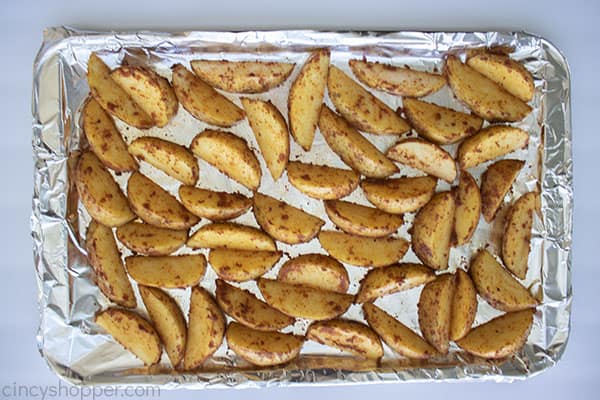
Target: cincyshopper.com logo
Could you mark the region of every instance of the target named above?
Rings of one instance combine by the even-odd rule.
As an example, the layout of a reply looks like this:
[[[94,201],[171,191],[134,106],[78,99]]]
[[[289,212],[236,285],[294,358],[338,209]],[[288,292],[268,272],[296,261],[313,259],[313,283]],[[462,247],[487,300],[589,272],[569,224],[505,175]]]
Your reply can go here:
[[[16,382],[9,384],[2,384],[0,387],[0,398],[11,399],[39,399],[43,400],[52,399],[97,399],[109,397],[120,398],[139,398],[148,399],[160,397],[160,388],[157,386],[121,386],[117,385],[107,386],[76,386],[65,383],[59,380],[57,384],[51,385],[20,384]]]

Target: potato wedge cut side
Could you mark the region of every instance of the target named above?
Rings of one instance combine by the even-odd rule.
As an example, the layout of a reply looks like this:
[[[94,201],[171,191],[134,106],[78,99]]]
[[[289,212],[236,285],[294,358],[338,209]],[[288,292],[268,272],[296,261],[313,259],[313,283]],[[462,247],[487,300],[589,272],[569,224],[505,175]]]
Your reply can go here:
[[[411,263],[401,263],[399,264],[370,270],[360,282],[360,288],[355,301],[359,303],[373,302],[378,298],[387,295],[410,289],[430,282],[435,279],[435,275],[433,271],[421,264]]]
[[[151,287],[168,288],[182,288],[196,285],[201,280],[205,273],[206,269],[206,260],[203,254],[198,254],[194,255],[162,256],[146,257],[148,256],[130,256],[125,258],[127,270],[132,279],[142,285]]]
[[[454,275],[448,274],[442,274],[433,281],[426,284],[421,293],[418,305],[418,316],[419,326],[424,338],[442,354],[448,353],[451,321],[451,314],[454,296],[455,286],[455,279]]]
[[[193,214],[214,221],[223,221],[236,218],[249,210],[252,205],[252,200],[238,193],[232,193],[213,191],[190,186],[182,186],[179,187],[179,197],[184,207]]]
[[[253,227],[238,224],[222,222],[223,223],[214,223],[206,225],[197,230],[188,240],[187,245],[192,248],[208,248],[212,249],[219,248],[260,251],[277,251],[275,243],[267,234]]]
[[[457,269],[455,276],[455,285],[454,296],[452,302],[450,326],[450,340],[456,341],[467,335],[471,330],[477,311],[478,304],[477,299],[477,293],[474,285],[467,272],[461,269]]]
[[[315,341],[321,344],[335,348],[364,358],[377,359],[383,356],[383,348],[379,338],[373,330],[360,322],[342,319],[332,319],[334,320],[316,322],[310,325],[306,334],[307,339]]]
[[[338,200],[329,200],[324,202],[326,212],[332,222],[346,233],[368,237],[382,237],[387,236],[397,231],[404,221],[403,216],[396,214],[389,214],[378,209],[344,201]]]
[[[275,251],[256,251],[224,249],[212,249],[209,254],[209,263],[218,276],[224,280],[236,282],[242,282],[258,278],[270,270],[278,261],[284,253]]]
[[[117,228],[116,233],[117,237],[122,244],[134,252],[142,255],[155,256],[168,255],[174,252],[180,248],[186,243],[188,236],[188,230],[174,230],[156,227],[145,223],[135,222],[130,222]]]
[[[455,180],[457,173],[456,163],[449,153],[434,144],[421,139],[411,138],[400,141],[389,149],[386,154],[388,158],[401,163],[420,170],[428,174],[442,179],[450,183]]]
[[[320,254],[304,254],[286,261],[279,270],[277,279],[283,282],[298,285],[302,285],[324,290],[342,293],[347,293],[350,282],[348,273],[343,265],[332,257]]]
[[[492,160],[527,146],[529,141],[529,134],[521,129],[503,125],[493,125],[482,130],[477,134],[467,139],[460,144],[458,151],[457,158],[461,169],[466,169],[474,167],[487,161]]]
[[[494,219],[504,199],[522,168],[524,166],[524,162],[520,160],[507,159],[498,161],[488,167],[482,176],[481,188],[482,206],[482,212],[485,220],[489,223]]]
[[[530,250],[533,220],[533,215],[537,208],[538,202],[538,196],[537,192],[530,192],[520,197],[511,207],[506,218],[502,243],[502,258],[508,270],[521,279],[525,279],[528,268],[528,261]]]
[[[360,175],[354,171],[324,166],[309,164],[298,162],[289,162],[287,169],[288,179],[291,185],[303,193],[310,197],[318,199],[336,199],[347,196],[357,188],[360,180]]]
[[[459,246],[468,242],[472,237],[479,222],[482,208],[482,197],[477,184],[472,175],[465,171],[461,171],[459,185],[454,189],[455,203],[454,223],[452,243],[453,246]]]
[[[434,195],[437,183],[437,179],[429,175],[424,177],[409,177],[381,180],[374,180],[370,179],[362,181],[360,185],[366,198],[377,208],[391,214],[399,214],[416,211],[429,202]]]
[[[526,103],[531,100],[535,91],[533,77],[522,64],[512,59],[508,56],[491,53],[483,53],[475,55],[467,59],[467,64],[478,72],[500,85],[505,90]]]

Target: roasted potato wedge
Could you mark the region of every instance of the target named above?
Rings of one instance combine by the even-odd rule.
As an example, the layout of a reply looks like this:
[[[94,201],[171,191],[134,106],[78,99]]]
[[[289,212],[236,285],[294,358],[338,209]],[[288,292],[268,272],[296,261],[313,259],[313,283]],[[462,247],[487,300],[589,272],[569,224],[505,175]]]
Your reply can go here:
[[[360,183],[361,187],[366,198],[379,209],[391,214],[399,214],[416,211],[426,204],[434,195],[437,183],[437,179],[429,175],[424,177],[406,177],[393,179],[379,180],[365,180]]]
[[[482,176],[481,188],[482,208],[482,212],[485,220],[489,223],[494,219],[505,197],[522,168],[524,164],[522,160],[507,159],[498,161],[488,167]]]
[[[313,52],[302,68],[298,76],[291,86],[288,101],[288,114],[290,131],[294,139],[305,151],[309,151],[312,145],[316,129],[318,122],[326,86],[330,59],[330,52],[326,49],[321,49]]]
[[[355,303],[373,302],[378,298],[387,295],[410,289],[430,282],[435,279],[435,275],[433,271],[421,264],[409,263],[401,263],[399,264],[370,270],[361,281],[360,289],[356,297]]]
[[[130,222],[117,228],[116,233],[117,237],[122,244],[134,252],[142,255],[155,256],[168,255],[174,252],[180,248],[186,243],[188,236],[188,230],[174,230],[158,227],[144,223],[134,222]]]
[[[324,345],[328,346],[365,358],[377,359],[383,356],[383,347],[377,334],[370,328],[360,322],[342,319],[332,319],[334,320],[316,322],[311,324],[308,329],[306,335],[307,339],[312,340]]]
[[[291,185],[303,193],[310,197],[318,199],[337,199],[348,195],[355,190],[359,183],[360,179],[360,175],[354,171],[325,166],[301,163],[302,162],[289,162],[287,169],[288,179]]]
[[[256,251],[224,249],[212,249],[209,254],[209,263],[218,276],[224,280],[236,282],[242,282],[258,278],[270,270],[282,256],[282,252],[274,251]]]
[[[338,227],[347,233],[368,237],[383,237],[388,235],[397,231],[404,221],[403,216],[396,214],[389,214],[378,209],[340,200],[329,200],[325,202],[325,210],[331,221]]]
[[[216,282],[216,296],[217,302],[223,311],[237,321],[247,326],[257,330],[266,331],[276,331],[294,323],[295,319],[279,311],[260,300],[250,292],[231,285],[222,280],[218,279]]]
[[[532,98],[535,91],[533,77],[522,64],[510,58],[509,56],[491,53],[481,53],[468,58],[467,63],[470,67],[498,84],[505,90],[525,102],[529,102]]]
[[[318,237],[322,247],[334,258],[342,262],[357,266],[368,267],[380,267],[390,265],[399,261],[408,250],[409,244],[405,239],[389,237],[381,238],[370,238],[352,235],[340,232],[330,231],[322,231]]]
[[[454,296],[452,301],[450,325],[450,340],[456,341],[462,338],[470,332],[477,312],[478,303],[477,302],[477,293],[474,285],[467,272],[461,269],[457,269],[455,276]]]
[[[370,142],[344,119],[332,111],[327,106],[323,105],[320,116],[319,123],[319,129],[332,151],[338,155],[342,160],[346,164],[361,174],[373,178],[384,178],[396,173],[398,169],[395,164],[386,157]]]
[[[267,234],[255,228],[248,226],[232,223],[214,223],[206,225],[197,230],[188,240],[187,245],[192,248],[208,248],[212,249],[219,248],[260,251],[277,251],[275,243]]]
[[[186,209],[195,215],[206,218],[213,221],[223,221],[236,218],[249,210],[252,206],[252,200],[238,193],[230,193],[213,191],[192,186],[179,186],[179,198]]]
[[[212,130],[205,130],[196,136],[193,140],[190,147],[194,154],[234,180],[251,190],[256,191],[260,185],[261,177],[261,167],[256,157],[247,144],[245,140],[228,132]]]
[[[496,125],[485,128],[477,134],[467,139],[460,144],[457,156],[461,169],[465,169],[473,167],[490,160],[503,156],[516,150],[524,148],[528,145],[529,139],[529,134],[521,129],[503,125]]]
[[[420,329],[425,339],[442,354],[446,354],[449,348],[449,344],[451,317],[455,287],[455,279],[454,275],[448,274],[443,274],[438,276],[435,280],[426,284],[421,293],[418,305],[418,319]]]
[[[129,274],[135,281],[142,285],[153,287],[168,288],[182,288],[195,285],[201,280],[205,273],[206,269],[206,260],[203,254],[197,254],[195,255],[161,256],[148,257],[146,256],[130,256],[125,258],[126,267]]]
[[[457,173],[456,163],[449,153],[434,144],[424,140],[415,138],[409,138],[401,141],[389,148],[386,154],[388,158],[406,165],[420,170],[428,174],[442,179],[450,183],[455,180]]]
[[[283,83],[289,76],[293,70],[295,64],[276,62],[210,60],[192,60],[191,66],[196,75],[212,86],[227,92],[240,93],[256,93],[265,92]]]
[[[332,257],[320,254],[304,254],[286,261],[279,270],[277,280],[284,282],[297,285],[302,285],[340,293],[347,293],[350,283],[348,273],[343,265]]]
[[[466,171],[461,171],[459,185],[454,189],[455,203],[454,223],[452,241],[453,246],[459,246],[468,242],[472,237],[479,222],[482,206],[482,197],[477,184],[473,177]]]
[[[409,131],[411,126],[389,107],[353,80],[340,69],[332,65],[329,69],[327,84],[329,97],[340,114],[356,128],[366,132],[377,134],[388,134],[399,135]]]
[[[511,207],[506,217],[503,237],[502,240],[502,258],[508,270],[521,279],[525,279],[527,273],[533,222],[533,215],[538,207],[538,194],[535,192],[530,192],[520,197]]]

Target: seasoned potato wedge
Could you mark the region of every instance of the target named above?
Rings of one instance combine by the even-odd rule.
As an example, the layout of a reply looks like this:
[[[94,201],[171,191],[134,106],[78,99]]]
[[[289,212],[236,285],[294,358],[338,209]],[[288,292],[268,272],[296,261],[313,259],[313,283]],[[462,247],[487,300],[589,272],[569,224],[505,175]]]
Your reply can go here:
[[[388,235],[397,231],[404,221],[403,216],[396,214],[389,214],[378,209],[340,200],[329,200],[325,202],[325,211],[333,223],[338,227],[347,233],[369,237],[383,237]]]
[[[142,286],[139,286],[139,291],[145,306],[170,360],[173,367],[177,367],[183,359],[186,345],[187,331],[187,325],[183,314],[177,302],[161,289]]]
[[[344,313],[352,303],[354,296],[346,294],[329,291],[301,285],[296,285],[275,280],[259,278],[257,282],[259,288],[265,300],[268,304],[289,316],[309,319],[314,320],[327,320],[338,316]]]
[[[94,270],[96,283],[104,295],[110,300],[121,306],[131,308],[135,308],[137,304],[135,296],[124,266],[111,228],[104,226],[93,220],[92,220],[87,230],[86,237],[86,248],[90,264]]]
[[[309,151],[312,145],[316,129],[318,122],[326,86],[330,59],[330,52],[326,49],[321,49],[313,52],[302,68],[298,76],[291,86],[288,101],[288,111],[290,131],[294,139],[305,151]]]
[[[229,348],[242,358],[252,364],[260,366],[270,366],[282,364],[290,361],[297,357],[304,342],[304,338],[290,334],[286,334],[278,332],[267,332],[255,330],[235,322],[231,322],[228,327],[226,333],[227,343]]]
[[[458,246],[465,244],[470,240],[479,222],[482,206],[482,197],[477,184],[473,177],[466,171],[461,171],[459,184],[454,190],[455,201],[454,228],[452,244]]]
[[[222,280],[218,279],[216,282],[216,296],[217,302],[223,311],[237,321],[247,326],[257,330],[266,331],[276,331],[294,323],[295,319],[279,311],[260,300],[248,291],[231,285]]]
[[[456,341],[462,338],[470,332],[476,315],[478,305],[477,300],[477,293],[474,285],[467,272],[461,269],[457,269],[455,276],[455,282],[454,295],[451,308],[450,333],[449,340]]]
[[[152,365],[159,362],[162,351],[160,339],[153,326],[145,319],[139,315],[131,311],[115,308],[110,308],[98,313],[95,318],[95,322],[107,331],[115,340],[147,365]]]
[[[437,179],[429,175],[424,177],[407,177],[383,180],[365,180],[360,183],[361,187],[366,198],[379,209],[392,214],[399,214],[416,211],[426,204],[433,197],[437,183]]]
[[[449,85],[458,99],[465,103],[475,114],[489,121],[504,121],[515,122],[521,120],[530,113],[531,109],[526,103],[511,94],[505,90],[495,82],[489,79],[469,66],[462,63],[459,59],[454,56],[450,56],[446,59],[445,70]]]
[[[355,190],[359,183],[360,179],[360,175],[352,170],[346,170],[332,167],[309,164],[298,162],[289,162],[287,169],[288,179],[291,185],[303,193],[310,197],[318,199],[337,199],[348,195]]]
[[[405,239],[389,237],[381,238],[369,238],[332,231],[322,231],[318,237],[322,247],[334,258],[342,262],[357,266],[370,267],[380,267],[390,265],[399,261],[408,250],[409,244]]]
[[[194,154],[234,180],[251,190],[257,190],[260,184],[261,178],[261,170],[260,165],[256,157],[247,144],[245,140],[228,132],[212,130],[205,130],[196,136],[193,140],[190,147]]]
[[[358,129],[371,133],[378,134],[403,134],[410,130],[408,123],[404,120],[389,107],[353,80],[340,69],[332,65],[329,69],[327,84],[329,97],[339,113],[354,126]]]
[[[134,219],[135,215],[131,209],[124,194],[109,172],[104,167],[100,160],[91,152],[85,152],[81,156],[77,164],[75,175],[75,182],[79,196],[79,198],[92,218],[106,226],[120,226]]]
[[[212,249],[209,254],[209,263],[218,276],[224,280],[236,282],[242,282],[258,278],[270,270],[277,262],[281,257],[283,253],[279,251],[256,251],[229,249]]]
[[[389,158],[411,167],[421,170],[428,174],[442,179],[450,183],[455,180],[457,173],[456,163],[449,153],[434,144],[424,140],[415,138],[411,138],[400,141],[389,149],[386,154]]]
[[[419,135],[437,144],[450,144],[458,142],[469,136],[474,134],[481,129],[483,123],[482,119],[474,115],[460,112],[449,108],[411,98],[405,98],[402,103],[404,113],[414,129],[416,130]]]
[[[384,178],[396,173],[398,169],[395,164],[391,161],[360,133],[349,124],[346,120],[335,113],[323,104],[320,116],[319,123],[320,131],[329,146],[342,160],[346,164],[363,175],[374,178]]]
[[[455,199],[453,194],[448,191],[444,191],[436,194],[424,207],[420,209],[414,219],[412,233],[412,246],[413,250],[419,259],[426,265],[437,270],[442,270],[447,268],[450,248],[450,243],[454,224],[455,204]]]
[[[388,346],[401,355],[408,358],[419,359],[426,359],[438,354],[435,348],[433,347],[417,334],[409,328],[378,307],[371,303],[365,303],[363,306],[363,311],[366,321]]]
[[[482,207],[482,211],[484,218],[488,223],[493,220],[505,197],[523,166],[524,162],[520,160],[507,159],[498,161],[488,167],[482,176],[481,189]]]
[[[219,93],[208,84],[180,64],[177,64],[172,67],[172,83],[174,91],[181,105],[194,117],[204,122],[221,127],[229,127],[244,119],[245,112],[224,96]]]
[[[538,202],[538,194],[535,192],[531,192],[522,196],[513,204],[508,213],[505,222],[504,232],[502,240],[502,258],[508,270],[521,279],[525,279],[528,268],[528,259],[530,251],[530,245],[532,233],[533,215],[537,208]]]
[[[117,228],[116,233],[117,237],[121,243],[134,252],[143,255],[153,256],[168,255],[174,252],[183,246],[187,240],[188,234],[188,230],[174,230],[157,227],[144,223],[134,222],[130,222]]]
[[[481,53],[467,59],[467,64],[480,73],[498,84],[504,89],[526,103],[532,99],[534,92],[534,83],[532,75],[523,65],[516,61],[511,59],[509,56],[491,53]]]
[[[112,79],[109,67],[93,52],[88,60],[87,71],[87,78],[91,94],[106,111],[128,124],[137,128],[143,129],[152,127],[155,123],[149,114],[148,114]]]
[[[252,200],[238,193],[217,192],[192,186],[182,186],[179,187],[179,197],[185,208],[195,215],[206,218],[213,221],[222,221],[236,218],[249,210],[252,205]]]
[[[493,256],[486,250],[480,250],[471,262],[469,272],[478,293],[484,299],[493,307],[499,310],[508,312],[517,311],[537,306],[538,302],[503,266],[499,264]]]
[[[347,293],[349,286],[349,278],[348,273],[343,265],[332,257],[320,254],[304,254],[286,261],[279,270],[277,280],[284,282],[297,285],[302,285],[340,293]]]
[[[457,157],[461,169],[465,169],[473,167],[485,162],[507,154],[519,149],[525,148],[528,144],[529,140],[529,134],[521,129],[503,125],[495,125],[482,130],[477,134],[463,141],[459,147]]]
[[[130,256],[125,258],[126,267],[131,277],[140,284],[151,287],[172,288],[181,288],[195,285],[201,280],[205,273],[206,269],[206,260],[203,254],[198,254],[194,255],[162,256],[146,257],[148,256]]]
[[[187,340],[183,365],[186,370],[194,369],[201,366],[221,345],[225,334],[226,322],[225,317],[212,296],[212,295],[200,286],[193,286],[191,293],[188,322]]]
[[[266,195],[257,192],[254,196],[253,201],[253,210],[256,220],[261,227],[266,232],[272,237],[279,241],[290,244],[295,244],[307,242],[313,239],[318,233],[325,222],[319,218],[307,213],[300,209]]]
[[[224,223],[214,223],[206,225],[197,230],[188,240],[187,245],[192,248],[222,248],[242,250],[267,251],[277,251],[275,243],[267,234],[255,228],[248,226],[232,223]]]
[[[422,97],[437,91],[443,87],[446,83],[445,77],[437,74],[421,71],[417,71],[407,68],[372,62],[364,60],[352,59],[348,64],[359,81],[372,88],[390,93],[398,96],[417,97]]]
[[[451,314],[453,303],[455,287],[455,279],[454,275],[448,274],[443,274],[438,276],[435,280],[426,284],[421,293],[418,305],[418,314],[419,326],[424,338],[442,354],[448,353],[451,321]]]
[[[381,268],[377,268],[369,271],[361,281],[361,285],[355,301],[357,303],[374,302],[377,298],[416,287],[428,283],[435,279],[435,275],[433,271],[421,264],[409,263],[402,263]]]
[[[365,358],[377,359],[383,356],[383,347],[377,334],[370,328],[360,322],[342,319],[332,319],[334,320],[316,322],[311,324],[308,329],[306,335],[307,339]]]
[[[515,353],[521,349],[526,342],[532,326],[534,310],[523,310],[518,312],[507,313],[475,328],[465,337],[456,342],[459,347],[470,353],[480,357],[493,359],[506,357]]]
[[[258,93],[267,91],[281,84],[288,78],[292,71],[295,64],[278,62],[240,61],[212,60],[192,60],[191,66],[196,75],[212,86],[228,92],[239,93]]]
[[[159,227],[180,230],[187,229],[199,222],[199,218],[192,214],[168,192],[147,177],[138,172],[134,172],[129,178],[127,186],[127,193],[131,207],[138,217],[147,223]]]

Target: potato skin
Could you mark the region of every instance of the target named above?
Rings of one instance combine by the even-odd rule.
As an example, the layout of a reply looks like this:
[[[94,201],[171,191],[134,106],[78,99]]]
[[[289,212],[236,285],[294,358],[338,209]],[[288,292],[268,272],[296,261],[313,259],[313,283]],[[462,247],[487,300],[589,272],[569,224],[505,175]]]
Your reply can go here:
[[[156,227],[149,224],[132,221],[117,228],[116,233],[117,237],[122,244],[134,252],[142,255],[155,256],[168,255],[174,252],[183,246],[187,240],[188,234],[188,230],[174,230]]]
[[[332,257],[320,254],[304,254],[286,261],[279,270],[277,279],[283,282],[298,285],[302,285],[324,290],[342,293],[347,293],[350,283],[348,273],[343,265]]]
[[[342,319],[332,319],[334,320],[316,322],[311,324],[308,329],[306,335],[307,339],[365,358],[377,359],[383,356],[383,348],[379,338],[373,330],[360,322]]]
[[[462,142],[459,147],[457,156],[459,164],[462,169],[466,169],[474,167],[480,164],[500,157],[519,149],[525,148],[528,144],[529,140],[529,134],[521,129],[503,125],[494,125],[486,128]]]
[[[448,274],[443,274],[438,276],[435,280],[426,284],[421,293],[418,305],[418,314],[419,326],[425,339],[442,354],[448,354],[451,320],[451,315],[455,289],[455,279],[454,275]]]
[[[148,257],[144,256],[130,256],[125,258],[127,270],[133,279],[140,284],[151,287],[172,288],[182,288],[195,285],[201,280],[205,273],[206,269],[206,260],[203,254],[197,254],[193,255],[163,256]]]
[[[474,322],[478,306],[477,299],[477,293],[474,285],[467,272],[461,269],[457,269],[455,276],[455,289],[452,304],[450,327],[450,340],[455,341],[459,340],[469,333]]]
[[[380,180],[367,179],[362,181],[360,185],[366,198],[380,210],[393,214],[400,214],[417,211],[423,206],[428,203],[434,194],[437,183],[437,179],[430,176],[422,177],[408,177]]]
[[[386,151],[386,156],[393,160],[420,170],[428,174],[442,179],[450,183],[454,181],[457,174],[457,170],[455,162],[451,155],[447,152],[434,144],[424,140],[416,138],[408,138],[397,143]]]
[[[506,217],[504,231],[502,241],[502,258],[508,270],[521,279],[525,279],[528,268],[528,260],[531,242],[533,219],[533,215],[537,208],[539,199],[537,192],[530,192],[520,197],[511,207]]]
[[[481,188],[482,204],[482,212],[485,220],[489,223],[493,221],[503,201],[523,166],[524,162],[520,160],[507,159],[498,161],[488,167],[482,176]]]
[[[480,73],[498,84],[504,89],[521,100],[527,102],[531,100],[535,91],[533,78],[531,74],[522,64],[505,55],[496,54],[487,52],[475,55],[467,59],[467,64]]]
[[[248,211],[252,205],[252,200],[238,193],[232,193],[213,191],[190,186],[183,185],[179,187],[179,198],[186,209],[195,215],[214,221],[223,221],[236,218]]]
[[[482,204],[482,197],[476,182],[472,176],[467,171],[461,171],[459,185],[453,191],[455,198],[454,229],[453,227],[452,246],[459,246],[468,242],[472,237],[476,229],[480,219]]]
[[[332,222],[346,233],[369,237],[383,237],[391,234],[397,231],[404,221],[403,216],[386,213],[378,209],[344,201],[338,200],[329,200],[324,202],[326,212]]]
[[[411,263],[402,263],[375,269],[369,271],[360,282],[360,288],[355,301],[357,303],[374,302],[377,298],[416,287],[428,283],[435,279],[435,275],[433,271],[421,264]]]
[[[212,249],[209,254],[209,263],[218,276],[224,280],[236,282],[242,282],[258,278],[270,270],[276,264],[283,254],[281,251],[255,251],[243,250],[221,249]]]
[[[206,225],[197,230],[188,240],[187,245],[192,248],[221,248],[243,250],[268,251],[277,251],[275,242],[267,235],[263,232],[255,228],[234,223],[219,222]]]
[[[291,185],[303,193],[312,198],[328,200],[341,198],[351,193],[359,186],[360,175],[354,171],[324,166],[309,164],[298,162],[289,162],[287,169],[288,179]]]

